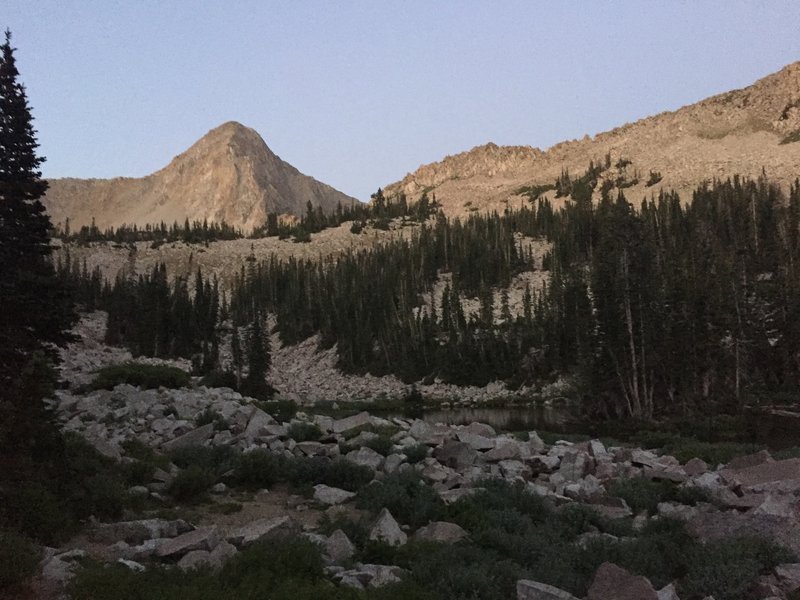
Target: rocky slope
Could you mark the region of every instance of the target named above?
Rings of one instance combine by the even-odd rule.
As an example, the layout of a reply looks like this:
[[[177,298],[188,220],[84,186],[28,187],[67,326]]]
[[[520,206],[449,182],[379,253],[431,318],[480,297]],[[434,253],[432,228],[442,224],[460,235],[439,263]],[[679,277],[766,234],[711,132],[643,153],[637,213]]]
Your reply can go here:
[[[163,221],[169,225],[176,221],[182,224],[185,219],[227,223],[248,230],[264,224],[268,212],[297,215],[305,213],[307,201],[329,213],[339,204],[348,205],[356,200],[300,172],[273,153],[256,131],[235,122],[228,122],[212,130],[162,170],[142,178],[86,179],[52,179],[44,202],[54,223],[62,225],[68,217],[73,230],[95,221],[99,228],[129,224],[144,225]]]
[[[491,143],[422,167],[386,188],[388,195],[403,191],[413,200],[426,191],[433,192],[448,214],[464,214],[471,210],[498,209],[509,203],[516,207],[523,199],[516,194],[522,186],[552,184],[564,168],[574,175],[584,173],[590,160],[601,161],[609,154],[614,165],[622,158],[632,161],[621,173],[612,168],[613,178],[622,176],[629,185],[638,176],[638,183],[625,190],[628,197],[637,200],[663,187],[677,189],[685,199],[698,182],[713,178],[725,178],[734,174],[758,176],[764,169],[770,177],[787,187],[800,173],[800,62],[796,62],[746,88],[721,94],[671,112],[665,112],[591,137],[560,143],[545,151],[525,146],[501,147]],[[663,179],[654,186],[645,187],[651,170],[661,173]]]

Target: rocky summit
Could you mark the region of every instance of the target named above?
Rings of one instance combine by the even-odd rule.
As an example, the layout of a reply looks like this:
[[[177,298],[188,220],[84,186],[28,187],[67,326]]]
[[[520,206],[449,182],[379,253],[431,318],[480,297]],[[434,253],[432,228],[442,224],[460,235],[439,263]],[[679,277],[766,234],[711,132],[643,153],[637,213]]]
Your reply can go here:
[[[339,203],[346,207],[357,200],[309,176],[305,175],[273,153],[255,130],[231,121],[212,130],[187,150],[173,159],[168,166],[144,178],[81,179],[69,178],[52,180],[44,202],[54,224],[64,227],[68,218],[72,230],[93,222],[101,229],[125,224],[143,226],[149,224],[195,221],[224,222],[247,231],[264,224],[268,212],[298,216],[305,212],[308,202],[328,213],[333,211]]]

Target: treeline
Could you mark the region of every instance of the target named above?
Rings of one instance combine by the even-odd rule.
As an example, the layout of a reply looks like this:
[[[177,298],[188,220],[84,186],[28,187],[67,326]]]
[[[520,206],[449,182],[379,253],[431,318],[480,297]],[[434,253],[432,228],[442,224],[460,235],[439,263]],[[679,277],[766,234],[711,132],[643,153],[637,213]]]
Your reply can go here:
[[[268,213],[266,223],[246,236],[243,231],[224,222],[193,221],[185,220],[183,226],[175,222],[170,226],[163,222],[156,225],[124,225],[100,230],[93,219],[91,225],[85,225],[76,231],[72,231],[68,218],[62,228],[53,228],[52,237],[67,243],[85,246],[95,242],[105,242],[119,244],[130,244],[138,242],[151,242],[154,249],[165,243],[182,242],[188,244],[206,244],[216,241],[249,238],[277,237],[281,239],[292,238],[297,242],[309,242],[311,234],[352,221],[351,231],[358,234],[368,224],[380,229],[388,229],[391,220],[397,218],[413,221],[423,221],[436,212],[438,205],[434,199],[429,199],[425,193],[417,203],[409,204],[403,194],[393,199],[387,199],[380,188],[372,197],[372,204],[355,203],[346,207],[339,203],[333,213],[325,215],[321,207],[314,207],[311,202],[307,203],[305,214],[298,221],[280,220],[278,213]]]
[[[346,222],[352,222],[351,233],[360,233],[367,224],[379,229],[388,230],[393,219],[423,222],[438,210],[438,204],[434,198],[429,198],[426,192],[416,203],[408,203],[404,193],[388,199],[380,187],[377,192],[371,195],[371,204],[356,203],[346,206],[339,203],[333,213],[326,215],[319,206],[315,208],[309,200],[306,206],[306,211],[297,222],[281,220],[276,213],[268,213],[266,225],[253,231],[252,238],[277,236],[281,239],[293,238],[295,242],[310,242],[310,234],[319,232],[325,229],[337,227]]]
[[[215,241],[237,239],[244,237],[242,231],[224,222],[218,223],[210,223],[206,220],[190,222],[186,220],[181,227],[176,221],[168,227],[163,221],[157,225],[146,225],[140,228],[136,225],[125,225],[100,230],[96,225],[93,218],[91,226],[84,225],[76,232],[71,231],[69,219],[66,219],[64,229],[55,229],[52,236],[62,241],[84,246],[94,242],[109,242],[119,244],[128,244],[138,242],[152,242],[155,247],[164,243],[179,242],[190,244],[204,244]]]

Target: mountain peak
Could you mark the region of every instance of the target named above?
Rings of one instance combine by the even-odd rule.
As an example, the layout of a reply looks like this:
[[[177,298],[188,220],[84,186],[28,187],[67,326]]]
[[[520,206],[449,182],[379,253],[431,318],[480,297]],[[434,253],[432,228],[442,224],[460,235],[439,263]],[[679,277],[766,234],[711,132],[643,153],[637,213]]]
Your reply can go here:
[[[235,121],[228,121],[211,130],[162,169],[144,178],[104,180],[53,180],[44,201],[55,224],[59,224],[69,217],[72,229],[94,222],[101,228],[126,224],[147,225],[163,221],[167,223],[200,220],[226,223],[247,230],[263,225],[269,212],[301,216],[305,211],[307,202],[331,213],[338,204],[349,205],[356,200],[300,172],[274,154],[256,131]]]

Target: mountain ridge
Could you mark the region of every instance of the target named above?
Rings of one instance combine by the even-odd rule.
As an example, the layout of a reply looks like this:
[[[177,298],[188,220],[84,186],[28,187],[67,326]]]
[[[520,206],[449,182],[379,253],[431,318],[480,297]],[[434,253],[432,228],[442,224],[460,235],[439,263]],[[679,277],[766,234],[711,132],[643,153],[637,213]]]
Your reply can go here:
[[[800,173],[800,94],[800,64],[798,60],[744,88],[720,93],[672,111],[665,111],[591,136],[560,142],[544,150],[531,146],[499,146],[491,142],[422,166],[384,189],[388,195],[404,192],[413,201],[424,192],[433,192],[448,214],[457,215],[480,209],[501,209],[508,203],[524,201],[518,193],[521,188],[552,184],[564,168],[574,174],[581,174],[591,161],[603,160],[607,154],[616,162],[632,161],[624,174],[614,170],[607,175],[615,179],[626,178],[626,195],[637,199],[660,187],[673,188],[684,195],[704,180],[727,177],[736,174],[757,176],[764,168],[771,178],[785,187]],[[659,186],[646,186],[651,171],[661,174]],[[638,172],[638,183],[632,182]]]

